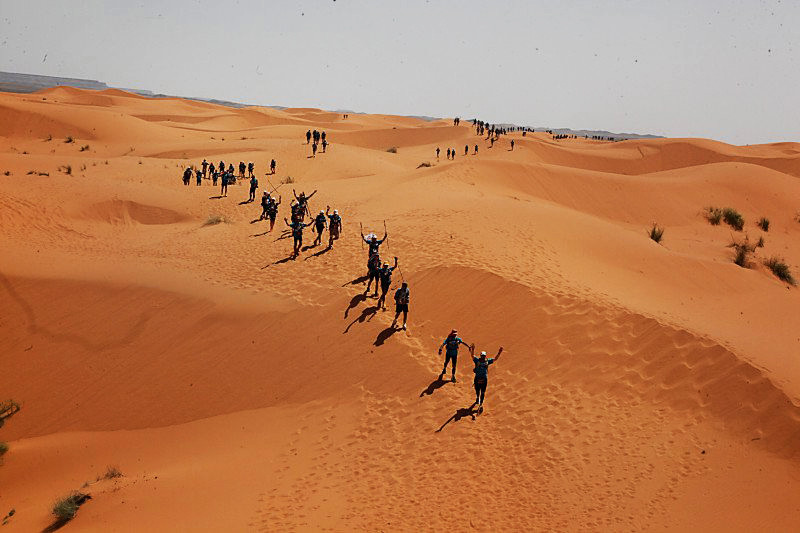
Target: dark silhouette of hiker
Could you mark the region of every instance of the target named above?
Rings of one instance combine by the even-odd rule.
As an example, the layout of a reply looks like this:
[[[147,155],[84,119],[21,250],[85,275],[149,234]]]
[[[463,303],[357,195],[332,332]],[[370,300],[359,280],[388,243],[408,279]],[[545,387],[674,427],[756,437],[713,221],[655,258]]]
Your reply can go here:
[[[307,145],[308,143],[309,145],[312,134],[311,135],[311,130],[308,130],[306,133]]]
[[[464,156],[468,155],[469,147],[468,145],[465,145],[464,154]]]
[[[250,179],[250,186],[248,202],[253,202],[255,199],[256,192],[258,187],[258,181],[256,177],[254,176],[253,175]]]
[[[451,151],[449,147],[447,150],[447,154],[446,156],[448,160],[450,159]]]
[[[386,309],[385,303],[386,296],[390,287],[392,278],[392,274],[398,265],[398,258],[394,257],[394,266],[390,267],[388,262],[384,262],[383,267],[378,272],[381,288],[381,294],[376,305],[384,310]]]
[[[207,175],[208,163],[205,158],[202,162],[201,167],[202,165],[202,175],[204,179]]]
[[[445,375],[448,363],[450,361],[452,374],[451,381],[456,383],[456,366],[459,346],[462,345],[469,347],[457,334],[457,330],[453,329],[446,339],[443,341],[438,350],[438,354],[442,355],[442,349],[446,347],[446,355],[443,368],[440,374],[440,379]]]
[[[515,143],[516,142],[512,139],[510,143],[511,149],[512,152],[514,149]]]
[[[296,259],[299,255],[302,246],[303,234],[303,229],[313,224],[315,222],[311,221],[305,225],[302,221],[294,221],[291,223],[284,217],[285,224],[291,228],[294,244],[293,251],[291,257],[292,259]]]
[[[401,287],[396,291],[394,296],[396,307],[396,313],[393,321],[391,327],[395,329],[398,317],[402,313],[403,315],[403,322],[402,329],[407,330],[407,318],[409,310],[410,295],[410,291],[406,282],[403,282]]]
[[[326,214],[329,219],[329,243],[328,248],[332,248],[333,244],[333,241],[339,239],[341,234],[342,226],[342,220],[339,214],[338,215],[338,210],[334,210],[332,214],[328,214],[331,207],[327,206],[326,209]]]
[[[473,357],[473,362],[475,366],[473,370],[475,374],[474,381],[474,386],[476,394],[476,399],[475,404],[480,406],[478,412],[483,412],[483,406],[484,398],[488,383],[488,367],[498,360],[503,351],[503,347],[500,347],[497,354],[494,358],[487,358],[486,352],[482,351],[479,357]]]
[[[312,145],[312,157],[316,157],[317,147],[318,146],[316,142],[315,141]]]
[[[271,174],[273,174],[274,175],[276,171],[276,160],[274,159],[272,159],[270,163],[270,168]]]
[[[440,155],[440,149],[437,145],[436,152],[436,156],[438,162]]]
[[[327,139],[326,141],[323,137],[322,144],[322,152],[325,153],[328,145]]]
[[[229,173],[225,172],[223,172],[221,178],[221,187],[220,196],[227,196],[227,192],[229,177],[228,179]]]
[[[196,177],[196,184],[197,186],[201,186],[202,178],[203,175],[200,169],[198,169],[195,171]]]
[[[479,145],[475,144],[474,149],[474,154],[477,155],[478,153],[478,146]]]
[[[254,164],[253,162],[249,162],[247,166],[248,173],[248,177],[253,177],[254,175]]]

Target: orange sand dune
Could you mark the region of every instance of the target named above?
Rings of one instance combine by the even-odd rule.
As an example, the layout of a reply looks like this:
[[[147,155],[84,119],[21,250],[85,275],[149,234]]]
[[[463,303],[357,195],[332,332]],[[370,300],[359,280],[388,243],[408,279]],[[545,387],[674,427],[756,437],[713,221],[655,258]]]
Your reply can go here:
[[[40,531],[51,525],[54,500],[80,488],[92,496],[67,527],[95,531],[187,530],[576,531],[796,531],[800,519],[800,293],[761,264],[766,257],[781,256],[800,277],[800,143],[736,147],[701,139],[638,140],[615,143],[512,134],[490,145],[467,125],[381,115],[342,115],[316,109],[231,108],[171,98],[150,99],[115,90],[96,92],[60,87],[29,95],[0,94],[0,391],[23,406],[0,430],[9,447],[0,464],[0,500],[15,513],[5,526],[9,531]],[[405,279],[412,290],[408,331],[390,328],[394,314],[363,293],[366,251],[357,234],[389,232],[380,255],[400,258],[392,289]],[[295,260],[286,259],[292,244],[282,231],[293,189],[317,192],[308,205],[313,214],[329,206],[343,213],[343,235],[331,250],[310,246]],[[261,190],[283,197],[277,225],[271,234],[242,179],[222,199],[209,180],[183,187],[182,170],[203,161],[255,162]],[[506,349],[491,371],[484,412],[474,410],[470,355],[462,346],[456,383],[438,380],[443,358],[436,349],[453,326],[480,350]],[[707,223],[702,212],[707,206],[735,207],[746,220],[743,232]],[[730,241],[764,238],[748,269],[734,265]],[[329,149],[313,158],[304,136],[307,129],[326,130]],[[646,235],[653,222],[666,227],[660,245]],[[456,160],[436,159],[435,147],[456,149]],[[122,478],[101,478],[110,464],[122,470]],[[264,175],[272,158],[278,162],[276,175]],[[762,216],[771,220],[768,232],[755,225]]]

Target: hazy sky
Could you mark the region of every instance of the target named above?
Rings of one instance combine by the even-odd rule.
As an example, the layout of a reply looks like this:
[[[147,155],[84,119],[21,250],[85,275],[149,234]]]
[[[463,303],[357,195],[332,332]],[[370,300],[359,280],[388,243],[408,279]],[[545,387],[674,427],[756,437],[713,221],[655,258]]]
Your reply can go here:
[[[397,114],[476,117],[493,122],[714,138],[738,144],[800,139],[800,0],[738,1],[695,0],[515,1],[490,0],[426,1],[407,0],[205,1],[64,1],[0,0],[0,70],[102,80],[110,85],[268,105],[304,106]]]

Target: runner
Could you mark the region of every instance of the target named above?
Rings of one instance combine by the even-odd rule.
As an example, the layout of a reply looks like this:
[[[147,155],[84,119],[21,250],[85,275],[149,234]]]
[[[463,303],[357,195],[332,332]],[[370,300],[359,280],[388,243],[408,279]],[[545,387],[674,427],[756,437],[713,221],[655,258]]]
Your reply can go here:
[[[201,186],[202,179],[203,175],[200,169],[196,169],[195,174],[196,172],[196,184],[197,186]]]
[[[375,281],[374,293],[373,296],[378,296],[378,285],[380,280],[381,260],[379,254],[375,253],[369,257],[367,265],[368,271],[368,282],[364,294],[368,294],[372,281]]]
[[[328,248],[332,248],[334,240],[338,240],[341,234],[342,225],[342,221],[340,215],[338,214],[338,210],[334,210],[332,214],[328,214],[331,207],[327,206],[326,209],[326,215],[328,215],[329,221],[329,243]]]
[[[239,174],[239,178],[243,179],[245,178],[245,174],[246,166],[244,162],[240,161],[239,166],[238,164]]]
[[[269,207],[272,199],[267,191],[264,191],[262,195],[261,202],[262,212],[259,218],[259,221],[264,220],[268,218]]]
[[[216,169],[213,163],[211,163],[209,167],[209,171],[212,181],[212,185],[215,186],[217,185],[218,177],[218,173],[217,175]]]
[[[439,160],[440,154],[440,149],[437,145],[436,151],[436,155],[438,161]]]
[[[312,157],[314,157],[315,158],[318,146],[316,142],[315,141],[312,145]]]
[[[478,146],[479,145],[475,144],[474,149],[474,154],[477,155],[478,153]]]
[[[299,255],[302,246],[303,234],[303,229],[313,224],[313,221],[305,224],[301,221],[296,221],[291,223],[284,217],[285,224],[291,228],[294,244],[293,251],[291,257],[292,259],[296,259]]]
[[[274,159],[272,159],[270,163],[270,168],[271,174],[273,174],[274,175],[276,171],[276,160]]]
[[[327,139],[326,141],[323,137],[322,144],[322,152],[325,153],[328,145]],[[323,133],[324,135],[324,132]]]
[[[253,177],[254,173],[254,164],[253,162],[249,162],[247,166],[248,174],[249,177]]]
[[[314,222],[315,230],[317,235],[311,247],[315,247],[321,243],[322,234],[325,229],[327,225],[327,220],[326,215],[324,211],[320,210],[319,214],[315,217]]]
[[[512,152],[514,149],[515,141],[512,139],[510,143],[511,149]]]
[[[311,143],[310,142],[311,136],[312,135],[310,130],[309,129],[306,133],[307,144]]]
[[[469,348],[468,344],[464,342],[461,338],[457,336],[457,331],[454,328],[438,349],[439,356],[442,354],[442,348],[446,346],[446,355],[444,365],[441,373],[440,374],[440,379],[445,375],[448,363],[451,362],[451,366],[452,374],[451,381],[456,383],[456,366],[459,346],[463,344]]]
[[[403,322],[402,329],[406,331],[407,325],[407,319],[409,307],[410,295],[410,291],[406,282],[403,282],[401,287],[395,293],[394,297],[396,305],[396,313],[391,327],[396,327],[397,320],[401,312],[403,313]]]
[[[379,253],[379,248],[382,243],[387,239],[388,234],[385,230],[384,239],[378,240],[376,235],[371,234],[369,238],[365,237],[362,230],[361,234],[362,238],[369,246],[368,257]]]
[[[383,267],[378,272],[381,288],[381,294],[376,305],[384,310],[386,310],[385,302],[387,294],[391,284],[392,274],[398,265],[398,258],[394,257],[394,266],[390,267],[388,262],[384,262]]]
[[[202,175],[204,179],[207,175],[208,163],[205,158],[202,162],[201,167],[202,165]]]
[[[449,161],[451,154],[451,150],[449,147],[447,150],[447,158]]]
[[[221,187],[220,196],[227,196],[228,180],[228,174],[227,172],[223,172],[221,178]]]
[[[278,206],[280,205],[281,201],[280,195],[277,203],[273,197],[268,206],[267,212],[270,222],[270,232],[273,230],[278,210]]]
[[[306,213],[311,214],[308,211],[308,201],[316,194],[317,190],[315,189],[310,195],[306,196],[304,192],[301,192],[299,197],[293,188],[293,194],[299,205],[301,210],[301,220],[304,220]]]
[[[253,175],[250,179],[250,188],[248,202],[253,202],[255,199],[256,191],[258,187],[258,182],[257,178]]]
[[[494,358],[487,358],[487,352],[481,351],[480,358],[472,356],[475,365],[473,372],[475,373],[474,384],[476,395],[475,405],[479,405],[479,412],[483,412],[483,403],[488,381],[488,367],[498,360],[504,348],[500,347],[497,354]]]
[[[469,147],[468,145],[465,145],[464,156],[467,156],[468,155]]]

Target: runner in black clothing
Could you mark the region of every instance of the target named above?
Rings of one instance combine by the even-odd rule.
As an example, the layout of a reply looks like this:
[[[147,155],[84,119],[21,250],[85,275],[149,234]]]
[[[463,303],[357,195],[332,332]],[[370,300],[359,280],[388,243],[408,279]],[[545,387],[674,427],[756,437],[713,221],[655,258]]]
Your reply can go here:
[[[245,171],[246,167],[245,163],[240,161],[238,168],[239,168],[239,177],[243,179],[245,178]]]
[[[228,174],[227,172],[223,172],[221,178],[221,187],[220,196],[227,196],[228,180]]]
[[[294,244],[293,251],[291,257],[292,259],[296,259],[299,255],[302,246],[303,234],[303,229],[313,224],[313,221],[306,224],[300,221],[290,223],[286,218],[284,218],[285,224],[291,228]]]
[[[309,129],[306,133],[307,144],[311,143],[310,142],[311,136],[312,135],[310,130]]]
[[[250,179],[250,188],[248,202],[253,202],[255,199],[256,192],[258,187],[258,181],[256,177],[252,176]]]
[[[328,145],[327,139],[326,141],[323,137],[322,144],[322,152],[325,153]]]
[[[474,147],[474,154],[477,155],[478,153],[478,147],[477,143]]]
[[[442,349],[446,347],[446,356],[443,368],[440,374],[440,379],[445,375],[448,363],[451,362],[451,366],[452,374],[451,381],[456,383],[456,366],[459,346],[463,344],[469,348],[469,345],[462,340],[457,334],[457,330],[453,329],[448,336],[440,346],[438,350],[440,356],[442,353]]]
[[[317,150],[318,146],[316,142],[315,141],[312,145],[312,157],[315,157],[316,155]]]
[[[403,313],[403,322],[402,329],[405,330],[406,328],[410,297],[410,293],[407,282],[403,282],[401,287],[395,293],[394,297],[396,305],[396,313],[391,326],[392,328],[396,327],[397,320],[401,312]]]
[[[268,204],[267,214],[269,218],[270,222],[270,232],[273,230],[278,210],[278,207],[281,203],[281,198],[280,195],[277,203],[272,197],[272,201]]]
[[[368,257],[379,253],[379,247],[387,238],[388,234],[385,232],[383,239],[378,240],[377,236],[373,235],[368,240],[364,235],[362,230],[361,236],[363,240],[369,245]]]
[[[386,296],[390,287],[393,270],[397,268],[398,264],[398,258],[394,257],[394,266],[390,267],[388,262],[384,262],[383,266],[379,272],[378,271],[381,288],[381,294],[378,300],[377,306],[382,308],[384,310],[386,309],[385,302]]]
[[[512,152],[514,149],[515,141],[512,139],[510,143],[511,149]]]
[[[254,173],[254,164],[253,162],[249,162],[247,166],[248,174],[249,177],[253,177]]]
[[[211,163],[209,167],[209,173],[211,177],[212,181],[212,185],[215,186],[217,185],[218,175],[217,177],[216,169],[213,163]]]
[[[325,212],[321,210],[314,220],[314,224],[317,235],[312,245],[314,247],[321,244],[321,240],[322,234],[325,229],[327,225],[327,220]]]
[[[299,205],[301,210],[301,221],[305,218],[306,213],[311,214],[308,211],[308,201],[316,194],[317,190],[315,189],[310,195],[306,196],[304,192],[301,192],[299,197],[293,188],[293,194]]]
[[[451,151],[449,147],[447,150],[447,156],[446,156],[448,160],[450,159]]]
[[[208,163],[205,158],[202,162],[202,175],[204,179],[207,175]]]
[[[378,285],[380,280],[381,260],[379,254],[375,253],[369,257],[367,265],[368,271],[368,282],[364,294],[368,293],[370,289],[370,286],[373,280],[375,281],[374,296],[378,296]]]
[[[329,220],[329,243],[328,248],[332,248],[333,244],[333,241],[338,239],[341,234],[342,224],[342,220],[339,214],[338,215],[338,210],[334,210],[332,215],[328,213],[331,207],[327,206],[326,210]]]
[[[262,195],[261,202],[262,212],[259,218],[259,221],[267,219],[268,217],[269,206],[272,200],[272,199],[268,192],[264,191]]]
[[[478,412],[483,412],[483,402],[488,383],[488,367],[498,360],[503,351],[503,347],[500,347],[497,354],[494,358],[487,359],[486,351],[482,351],[479,358],[474,356],[472,358],[475,366],[473,370],[475,374],[474,383],[476,398],[475,404],[480,406]]]
[[[274,175],[276,171],[276,163],[275,159],[272,159],[270,164],[270,168],[271,174],[273,174]]]
[[[465,145],[464,156],[468,155],[469,146],[467,145]]]
[[[436,151],[436,155],[438,161],[439,159],[440,153],[440,149],[437,145]]]
[[[190,182],[192,173],[191,168],[187,167],[184,171],[182,180],[185,186],[188,186]]]

